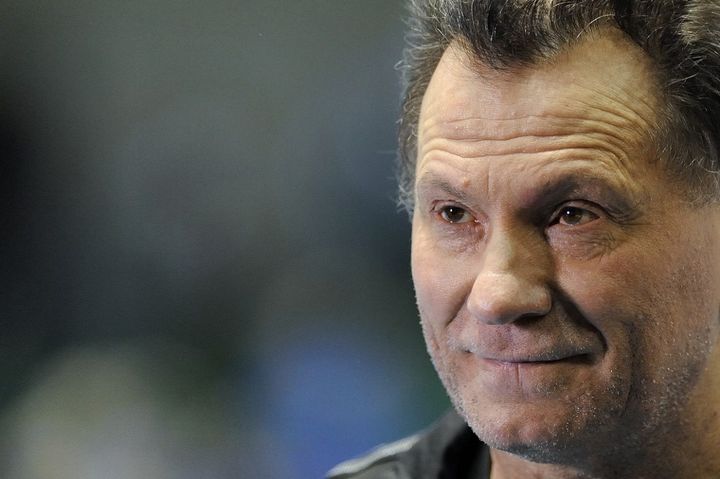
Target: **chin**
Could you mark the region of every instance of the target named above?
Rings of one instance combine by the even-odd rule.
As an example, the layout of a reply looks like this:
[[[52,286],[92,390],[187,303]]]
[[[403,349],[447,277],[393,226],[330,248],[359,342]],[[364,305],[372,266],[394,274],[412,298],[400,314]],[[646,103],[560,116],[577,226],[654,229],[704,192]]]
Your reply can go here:
[[[499,431],[484,427],[471,426],[476,435],[492,449],[503,451],[536,463],[553,464],[573,464],[588,453],[579,449],[577,445],[583,442],[577,435],[567,435],[560,431],[553,433],[547,431],[534,435],[526,434],[522,436],[507,433],[507,431]]]
[[[456,408],[479,438],[493,449],[504,451],[537,463],[558,464],[571,464],[587,457],[588,452],[593,449],[599,438],[612,422],[609,411],[603,414],[595,407],[585,408],[580,405],[553,407],[546,404],[529,405],[488,405],[483,407],[484,414],[457,401]]]

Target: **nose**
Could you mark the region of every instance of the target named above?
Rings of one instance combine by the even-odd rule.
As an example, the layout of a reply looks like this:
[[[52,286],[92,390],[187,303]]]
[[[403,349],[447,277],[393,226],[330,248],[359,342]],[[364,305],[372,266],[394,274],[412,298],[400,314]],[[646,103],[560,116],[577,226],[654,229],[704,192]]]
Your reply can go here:
[[[467,299],[467,306],[470,314],[477,320],[487,324],[507,324],[522,318],[542,316],[548,313],[552,306],[552,298],[548,283],[548,270],[551,266],[551,260],[544,241],[534,241],[526,235],[522,237],[494,232],[488,239],[482,255],[481,267]]]

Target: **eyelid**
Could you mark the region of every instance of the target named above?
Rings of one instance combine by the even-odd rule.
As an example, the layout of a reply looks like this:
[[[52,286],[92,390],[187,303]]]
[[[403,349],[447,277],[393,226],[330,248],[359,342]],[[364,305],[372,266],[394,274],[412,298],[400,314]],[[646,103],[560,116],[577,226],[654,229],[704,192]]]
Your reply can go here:
[[[456,207],[461,208],[467,211],[471,211],[462,204],[454,200],[433,200],[430,205],[430,212],[435,212],[435,213],[439,212],[442,208],[449,207]]]
[[[471,209],[458,202],[450,200],[440,200],[433,202],[431,212],[431,213],[440,218],[444,223],[457,226],[464,225],[471,225],[479,223],[477,216],[473,213]],[[457,222],[452,222],[442,218],[443,210],[447,208],[451,208],[454,207],[462,210],[471,218],[467,221]]]
[[[559,216],[565,208],[574,208],[586,211],[598,218],[607,217],[608,215],[605,209],[595,203],[584,200],[568,200],[561,203],[555,207],[550,217],[550,225],[556,224],[559,220]]]

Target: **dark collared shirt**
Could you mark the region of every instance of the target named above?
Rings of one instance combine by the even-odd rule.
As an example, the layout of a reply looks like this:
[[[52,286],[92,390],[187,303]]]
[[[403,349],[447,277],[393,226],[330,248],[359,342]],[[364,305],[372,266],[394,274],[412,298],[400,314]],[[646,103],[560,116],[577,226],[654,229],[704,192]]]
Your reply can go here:
[[[489,479],[490,467],[489,448],[480,441],[460,417],[452,410],[427,430],[394,443],[379,447],[365,456],[340,464],[328,473],[327,479]]]

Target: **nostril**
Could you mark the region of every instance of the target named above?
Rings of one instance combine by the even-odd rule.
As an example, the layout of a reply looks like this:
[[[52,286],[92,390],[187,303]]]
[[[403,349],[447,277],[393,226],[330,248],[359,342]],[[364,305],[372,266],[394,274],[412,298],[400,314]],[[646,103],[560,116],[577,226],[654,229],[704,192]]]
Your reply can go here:
[[[552,302],[550,293],[546,285],[540,281],[533,281],[508,273],[486,273],[478,276],[467,298],[467,307],[469,312],[474,318],[487,324],[504,324],[520,320],[529,320],[546,314],[550,311]]]

